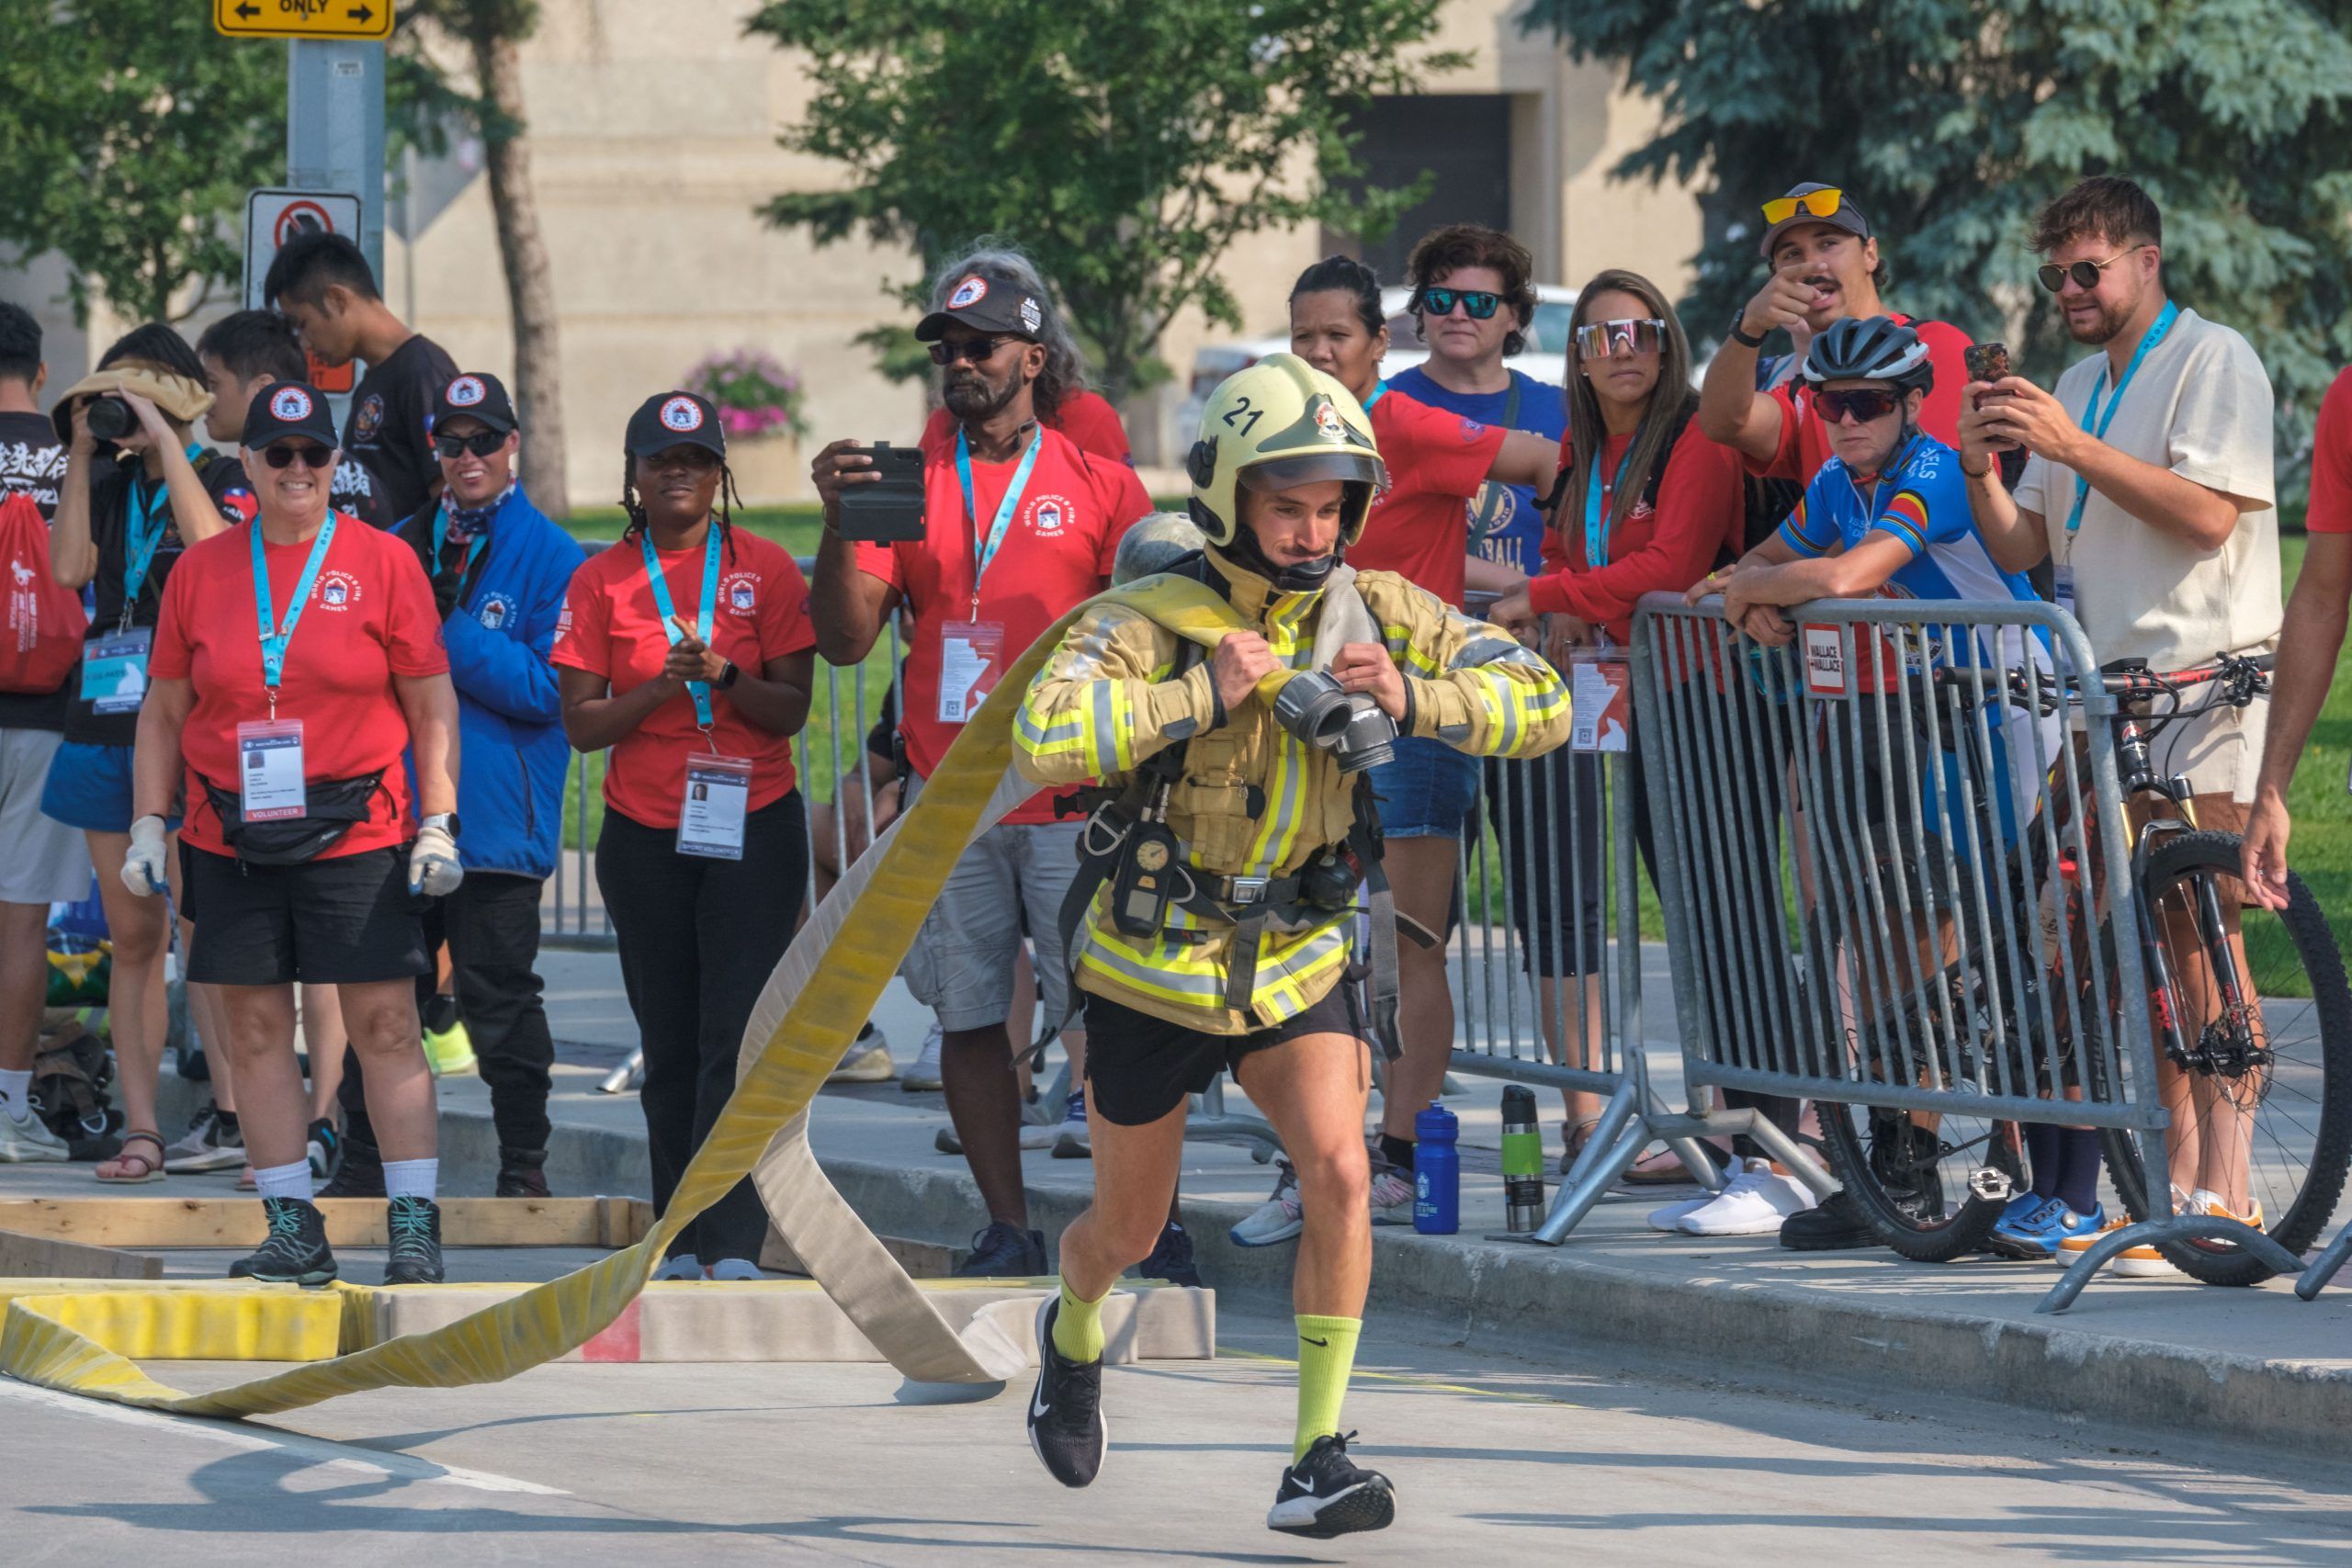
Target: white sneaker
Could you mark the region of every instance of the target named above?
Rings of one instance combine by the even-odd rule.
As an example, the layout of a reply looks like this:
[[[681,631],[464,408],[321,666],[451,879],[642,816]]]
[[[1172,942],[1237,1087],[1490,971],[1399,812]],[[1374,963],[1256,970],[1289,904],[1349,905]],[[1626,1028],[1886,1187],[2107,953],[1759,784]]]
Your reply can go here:
[[[1052,1114],[1044,1096],[1040,1094],[1036,1099],[1024,1101],[1022,1106],[1022,1123],[1020,1131],[1020,1147],[1024,1151],[1036,1153],[1054,1149],[1064,1122]]]
[[[1083,1087],[1072,1089],[1068,1097],[1066,1115],[1057,1127],[1052,1152],[1054,1157],[1064,1159],[1091,1158],[1091,1145]]]
[[[941,1089],[944,1082],[941,1072],[942,1027],[934,1017],[916,1062],[899,1076],[900,1088],[906,1091],[926,1091]]]
[[[1287,1161],[1278,1160],[1278,1177],[1272,1194],[1263,1205],[1229,1229],[1228,1235],[1234,1245],[1246,1247],[1265,1247],[1294,1239],[1303,1231],[1303,1214],[1296,1175]]]
[[[869,1021],[841,1062],[826,1079],[827,1085],[889,1081],[896,1074],[885,1034]]]
[[[1786,1217],[1813,1205],[1809,1191],[1792,1178],[1775,1171],[1768,1159],[1753,1158],[1708,1202],[1678,1221],[1678,1228],[1686,1234],[1712,1236],[1776,1235]]]
[[[1394,1165],[1375,1159],[1372,1168],[1370,1191],[1370,1218],[1373,1224],[1412,1224],[1416,1195],[1415,1183],[1410,1174]]]
[[[21,1110],[11,1101],[0,1101],[0,1161],[16,1163],[66,1162],[71,1157],[67,1145],[48,1128],[29,1107]]]
[[[1705,1192],[1695,1198],[1675,1201],[1651,1211],[1645,1220],[1649,1229],[1665,1233],[1679,1233],[1681,1220],[1713,1202],[1716,1193]]]

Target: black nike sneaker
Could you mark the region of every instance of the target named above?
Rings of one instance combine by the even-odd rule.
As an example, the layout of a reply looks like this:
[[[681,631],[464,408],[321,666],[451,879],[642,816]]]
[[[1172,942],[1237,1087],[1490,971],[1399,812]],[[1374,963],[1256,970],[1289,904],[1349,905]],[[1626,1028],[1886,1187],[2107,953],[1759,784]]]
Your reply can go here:
[[[1173,1285],[1200,1288],[1203,1283],[1189,1235],[1181,1224],[1172,1221],[1166,1223],[1151,1252],[1135,1270],[1137,1278],[1163,1280]]]
[[[306,1287],[326,1286],[337,1278],[337,1267],[325,1235],[322,1213],[311,1201],[288,1198],[266,1197],[262,1200],[269,1235],[254,1253],[229,1265],[230,1278],[248,1278],[266,1282],[291,1282]]]
[[[335,1171],[318,1193],[323,1198],[382,1198],[386,1197],[381,1155],[378,1146],[362,1136],[346,1133],[340,1142],[340,1156]]]
[[[1042,1301],[1036,1322],[1040,1373],[1027,1413],[1027,1428],[1033,1448],[1054,1478],[1068,1487],[1085,1487],[1097,1477],[1107,1448],[1107,1426],[1100,1411],[1102,1359],[1078,1363],[1063,1356],[1053,1344],[1052,1327],[1059,1310],[1058,1292]]]
[[[1356,1434],[1317,1437],[1305,1456],[1285,1470],[1267,1522],[1272,1529],[1317,1539],[1385,1529],[1395,1519],[1394,1484],[1382,1473],[1356,1466],[1347,1457],[1346,1445]]]
[[[956,1278],[1039,1278],[1048,1273],[1042,1233],[1024,1229],[1006,1222],[995,1221],[976,1235],[965,1262],[953,1272]]]
[[[431,1200],[411,1196],[390,1199],[387,1212],[389,1250],[383,1283],[387,1286],[443,1282],[445,1279],[437,1205]]]

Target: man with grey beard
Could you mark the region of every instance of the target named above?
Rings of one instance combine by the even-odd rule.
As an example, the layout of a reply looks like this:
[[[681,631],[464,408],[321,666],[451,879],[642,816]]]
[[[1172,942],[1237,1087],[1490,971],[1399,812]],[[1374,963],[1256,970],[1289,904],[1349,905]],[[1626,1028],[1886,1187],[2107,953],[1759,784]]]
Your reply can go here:
[[[1012,268],[982,256],[945,269],[916,333],[941,369],[940,396],[954,423],[922,440],[923,536],[887,544],[851,542],[839,534],[843,492],[882,478],[859,441],[833,441],[811,466],[825,515],[810,603],[821,655],[835,664],[855,664],[866,656],[889,616],[903,605],[911,618],[900,728],[909,769],[904,798],[910,807],[959,732],[1015,659],[1057,620],[1106,586],[1124,532],[1152,507],[1132,468],[1083,451],[1046,423],[1066,389],[1047,344],[1055,327],[1052,301]],[[1080,823],[1057,821],[1049,794],[1042,792],[967,848],[919,934],[904,972],[913,994],[940,1015],[942,1080],[956,1134],[989,1213],[963,1274],[1030,1277],[1046,1272],[1042,1235],[1029,1226],[1020,1159],[1021,1100],[1012,1064],[1015,1030],[1026,1048],[1029,1020],[1010,1018],[1016,953],[1026,928],[1046,1026],[1059,1025],[1069,1010],[1058,911],[1078,868]]]

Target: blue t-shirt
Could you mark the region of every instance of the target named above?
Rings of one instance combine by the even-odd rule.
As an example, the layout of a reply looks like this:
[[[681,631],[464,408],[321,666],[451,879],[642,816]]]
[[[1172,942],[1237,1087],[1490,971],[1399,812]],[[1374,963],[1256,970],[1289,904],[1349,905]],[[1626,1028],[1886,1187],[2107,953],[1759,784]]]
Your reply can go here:
[[[1557,443],[1565,434],[1567,415],[1561,389],[1512,370],[1513,389],[1489,393],[1464,394],[1444,389],[1418,365],[1388,379],[1389,387],[1419,402],[1488,424],[1535,434]],[[1542,570],[1540,550],[1543,524],[1532,489],[1488,480],[1469,505],[1469,553],[1529,577]],[[1506,418],[1513,389],[1518,393],[1518,407]]]

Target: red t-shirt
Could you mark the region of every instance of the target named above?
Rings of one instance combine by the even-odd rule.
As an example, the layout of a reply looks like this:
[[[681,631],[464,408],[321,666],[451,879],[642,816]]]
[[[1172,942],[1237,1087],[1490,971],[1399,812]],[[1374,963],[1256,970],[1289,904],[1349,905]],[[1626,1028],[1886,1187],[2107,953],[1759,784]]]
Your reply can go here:
[[[900,725],[910,763],[919,776],[932,776],[962,725],[941,716],[941,684],[946,627],[978,623],[1001,628],[995,654],[972,694],[973,700],[991,690],[1001,672],[1057,620],[1105,586],[1124,532],[1152,507],[1134,470],[1117,462],[1083,454],[1065,435],[1047,428],[1017,514],[981,581],[977,616],[972,603],[976,559],[975,527],[965,516],[952,423],[943,436],[924,440],[925,536],[922,540],[856,546],[857,568],[898,589],[913,615]],[[1020,460],[971,464],[978,529],[985,538]],[[1055,820],[1049,795],[1041,793],[1005,820],[1035,824]]]
[[[1825,427],[1814,405],[1812,389],[1800,375],[1768,394],[1781,406],[1781,443],[1773,456],[1764,462],[1746,461],[1747,471],[1765,477],[1787,479],[1808,484],[1833,453]],[[1973,341],[1962,331],[1943,321],[1917,321],[1897,313],[1889,318],[1900,324],[1911,324],[1928,346],[1935,378],[1921,408],[1917,425],[1929,434],[1957,449],[1960,445],[1957,424],[1962,390],[1969,379],[1962,353]]]
[[[1584,499],[1571,494],[1562,503],[1556,527],[1544,531],[1542,551],[1544,572],[1528,584],[1532,606],[1541,613],[1571,615],[1589,623],[1605,625],[1618,643],[1630,643],[1633,609],[1643,593],[1684,591],[1706,574],[1721,555],[1739,553],[1745,524],[1745,496],[1740,453],[1704,437],[1693,417],[1664,457],[1666,467],[1657,487],[1655,506],[1641,499],[1606,538],[1607,561],[1596,570],[1588,563]],[[1608,518],[1614,501],[1613,479],[1634,437],[1630,434],[1605,437],[1599,464],[1601,517]],[[1562,468],[1567,467],[1570,438],[1564,438]]]
[[[1082,452],[1110,458],[1132,468],[1134,463],[1127,434],[1115,409],[1104,399],[1091,390],[1080,389],[1062,398],[1053,416],[1041,422],[1064,434]],[[922,434],[922,443],[926,446],[935,441],[953,442],[956,427],[952,416],[943,408],[933,409]]]
[[[1366,406],[1379,454],[1388,472],[1389,489],[1375,500],[1362,537],[1346,551],[1348,565],[1358,569],[1395,571],[1453,606],[1463,602],[1473,502],[1487,477],[1508,433],[1504,429],[1439,410],[1385,388]]]
[[[784,796],[796,783],[789,739],[749,724],[721,689],[709,692],[715,723],[708,744],[701,735],[692,694],[682,687],[610,750],[603,790],[606,806],[650,828],[673,829],[679,822],[688,759],[710,750],[753,763],[748,808],[758,810]],[[571,580],[550,657],[555,665],[586,671],[607,681],[614,694],[623,694],[661,675],[670,647],[638,539],[626,538],[586,559]],[[806,581],[792,557],[778,545],[740,527],[732,530],[720,559],[718,604],[712,615],[711,647],[748,673],[762,674],[768,660],[814,647]],[[701,605],[707,550],[700,543],[684,550],[657,552],[675,614],[695,623]]]
[[[2334,381],[2322,402],[2316,424],[2306,526],[2312,533],[2352,533],[2352,368],[2347,368]]]
[[[370,814],[318,858],[337,858],[400,845],[413,837],[407,771],[401,761],[411,736],[393,678],[447,674],[448,666],[430,583],[407,543],[343,514],[286,651],[276,716],[302,721],[305,781],[340,781],[381,772],[382,786],[370,800]],[[191,680],[194,697],[181,738],[187,774],[184,837],[199,850],[232,854],[200,779],[230,790],[240,783],[237,725],[270,718],[261,656],[249,531],[255,524],[228,529],[187,549],[165,583],[150,662],[152,678]],[[265,546],[274,615],[282,622],[312,547],[306,543]]]

